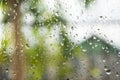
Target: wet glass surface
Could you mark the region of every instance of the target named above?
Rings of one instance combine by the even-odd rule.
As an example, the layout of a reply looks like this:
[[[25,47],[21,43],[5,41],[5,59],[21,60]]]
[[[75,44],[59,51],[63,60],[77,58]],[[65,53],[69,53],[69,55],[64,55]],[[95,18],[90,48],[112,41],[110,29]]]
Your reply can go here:
[[[120,13],[120,0],[0,0],[0,80],[120,80]]]

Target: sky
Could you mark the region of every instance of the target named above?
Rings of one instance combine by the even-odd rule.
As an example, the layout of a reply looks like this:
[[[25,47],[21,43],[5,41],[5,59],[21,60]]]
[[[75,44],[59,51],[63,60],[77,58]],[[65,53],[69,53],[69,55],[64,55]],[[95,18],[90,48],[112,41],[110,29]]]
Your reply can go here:
[[[62,4],[62,9],[61,11],[63,15],[66,19],[68,22],[68,26],[72,26],[76,28],[73,30],[68,30],[73,33],[70,36],[72,41],[77,43],[78,41],[82,42],[84,41],[83,37],[86,36],[88,38],[93,35],[95,35],[101,38],[107,42],[113,42],[112,45],[120,49],[120,4],[120,0],[96,0],[91,4],[89,8],[86,9],[84,6],[85,6],[83,0],[60,0],[61,6]],[[52,7],[48,4],[47,4],[51,10]],[[78,36],[74,37],[75,34],[78,34]],[[49,1],[49,2],[51,1],[47,0],[45,1]],[[98,30],[99,28],[99,32]]]

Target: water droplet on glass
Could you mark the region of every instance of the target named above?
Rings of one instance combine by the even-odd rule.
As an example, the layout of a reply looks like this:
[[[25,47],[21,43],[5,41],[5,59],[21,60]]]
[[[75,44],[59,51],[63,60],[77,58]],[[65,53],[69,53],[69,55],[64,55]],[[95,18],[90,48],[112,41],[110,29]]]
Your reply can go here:
[[[66,80],[70,80],[68,77]]]
[[[17,7],[17,4],[14,4],[14,7]]]
[[[100,18],[103,18],[103,16],[100,16]]]
[[[102,47],[103,50],[106,48]]]
[[[10,13],[6,14],[9,16],[10,16]]]
[[[109,69],[107,69],[106,72],[107,75],[110,75],[111,74],[111,70]]]
[[[104,64],[106,61],[107,60],[103,60]]]
[[[63,42],[62,44],[61,42],[61,46],[64,46]]]
[[[96,48],[98,45],[95,45]]]
[[[120,57],[120,52],[118,52],[118,57]]]
[[[116,63],[117,64],[119,64],[118,60]]]
[[[86,39],[85,35],[83,38],[84,39]]]
[[[64,65],[67,63],[63,62],[63,66]]]
[[[27,44],[25,45],[26,49],[29,49],[30,45],[29,47],[29,44]]]
[[[90,45],[92,45],[91,41],[89,44]]]
[[[20,51],[23,52],[23,50]]]
[[[85,52],[88,50],[84,49],[81,51]]]
[[[108,70],[107,66],[104,66],[104,70],[107,71]]]
[[[93,39],[96,39],[96,37],[93,37]]]
[[[7,72],[5,73],[8,73],[8,69],[4,70]]]
[[[119,77],[119,73],[117,71],[116,73],[116,77]]]

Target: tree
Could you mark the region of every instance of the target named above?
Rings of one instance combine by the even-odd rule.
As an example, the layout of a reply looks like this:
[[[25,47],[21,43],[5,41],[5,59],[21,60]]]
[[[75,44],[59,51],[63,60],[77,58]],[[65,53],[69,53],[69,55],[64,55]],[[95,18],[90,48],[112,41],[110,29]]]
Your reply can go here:
[[[23,47],[24,47],[22,34],[21,29],[21,15],[20,8],[22,0],[1,0],[1,2],[5,7],[5,10],[4,8],[2,9],[7,11],[4,12],[9,13],[10,17],[9,15],[9,20],[8,22],[12,23],[12,27],[11,28],[13,29],[14,41],[14,53],[11,58],[11,67],[12,71],[10,75],[11,75],[11,79],[14,80],[24,80],[24,72],[25,74],[24,65],[25,62],[24,59],[25,61],[24,56],[24,51]]]

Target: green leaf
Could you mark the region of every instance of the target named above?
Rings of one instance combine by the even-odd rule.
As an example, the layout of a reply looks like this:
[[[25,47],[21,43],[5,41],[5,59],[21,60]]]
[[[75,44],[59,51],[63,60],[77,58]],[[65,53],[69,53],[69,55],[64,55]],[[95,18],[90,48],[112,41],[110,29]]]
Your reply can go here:
[[[85,0],[85,6],[86,8],[90,6],[89,5],[95,0]]]

